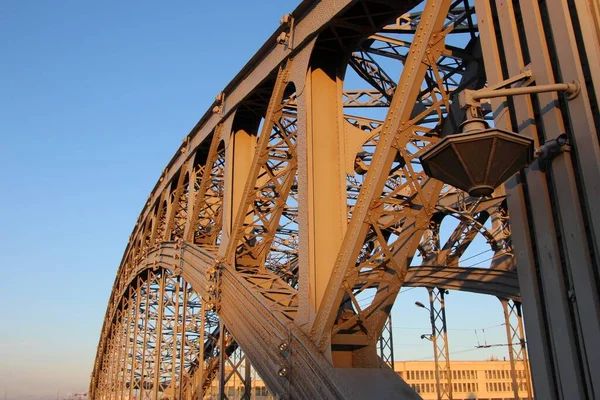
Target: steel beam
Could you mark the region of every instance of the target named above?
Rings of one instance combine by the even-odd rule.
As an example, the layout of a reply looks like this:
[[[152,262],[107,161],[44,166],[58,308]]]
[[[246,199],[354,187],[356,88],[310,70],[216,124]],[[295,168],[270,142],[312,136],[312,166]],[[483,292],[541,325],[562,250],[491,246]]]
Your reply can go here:
[[[456,267],[444,266],[420,266],[420,267],[409,267],[403,286],[410,287],[435,287],[448,290],[456,290],[489,295],[515,300],[519,300],[520,296],[517,272],[513,270]]]

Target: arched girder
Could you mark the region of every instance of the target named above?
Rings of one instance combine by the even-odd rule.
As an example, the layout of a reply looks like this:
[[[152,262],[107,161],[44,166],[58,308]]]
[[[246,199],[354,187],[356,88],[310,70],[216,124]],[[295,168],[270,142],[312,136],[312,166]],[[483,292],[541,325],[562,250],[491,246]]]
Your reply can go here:
[[[192,377],[196,369],[204,369],[207,363],[200,361],[209,359],[209,353],[204,351],[204,347],[210,344],[210,340],[203,341],[211,336],[199,331],[205,329],[210,331],[215,329],[215,316],[209,312],[189,283],[172,271],[155,265],[135,269],[136,273],[122,293],[109,323],[105,324],[99,348],[105,351],[99,352],[93,376],[94,384],[91,395],[96,398],[130,398],[134,396],[140,398],[181,398],[182,394],[191,391]]]
[[[409,287],[434,287],[442,289],[462,291],[489,295],[520,301],[520,292],[517,273],[515,270],[509,270],[478,268],[469,268],[445,266],[421,266],[409,268],[405,279],[404,286]]]

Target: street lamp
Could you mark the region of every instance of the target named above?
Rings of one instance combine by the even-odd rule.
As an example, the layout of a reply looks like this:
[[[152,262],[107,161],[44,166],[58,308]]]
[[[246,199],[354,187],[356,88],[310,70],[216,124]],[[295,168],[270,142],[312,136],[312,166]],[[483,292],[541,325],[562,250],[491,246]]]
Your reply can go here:
[[[429,311],[430,311],[428,307],[427,307],[422,303],[418,301],[415,301],[415,305],[420,308],[423,308]]]
[[[461,127],[461,132],[447,136],[423,154],[420,158],[425,173],[429,176],[463,190],[475,197],[490,196],[495,189],[518,171],[534,161],[534,143],[533,139],[508,131],[490,127],[482,118],[481,100],[491,98],[547,92],[565,92],[569,99],[576,97],[580,90],[578,82],[520,87],[508,87],[519,81],[533,81],[533,75],[529,70],[515,77],[508,79],[492,87],[478,90],[464,90],[459,95],[460,106],[466,113],[466,118]],[[566,136],[557,141],[557,147],[563,147],[566,142]],[[540,149],[535,155],[540,156]]]

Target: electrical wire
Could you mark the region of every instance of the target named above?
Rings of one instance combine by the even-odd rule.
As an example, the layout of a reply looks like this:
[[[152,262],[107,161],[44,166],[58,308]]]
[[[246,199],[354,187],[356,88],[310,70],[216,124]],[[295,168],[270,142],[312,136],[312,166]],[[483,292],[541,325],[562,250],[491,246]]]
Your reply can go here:
[[[454,355],[483,349],[480,347],[474,347],[474,348],[456,351],[454,352],[450,352],[449,355]],[[485,348],[494,347],[500,347],[509,346],[509,344],[492,344]],[[416,361],[425,360],[429,360],[433,358],[433,356],[429,356],[427,357],[421,358],[414,360]]]
[[[474,255],[467,258],[461,259],[461,262],[467,261],[471,259],[479,256],[485,253],[492,251],[491,247],[490,249],[485,250],[479,253]]]

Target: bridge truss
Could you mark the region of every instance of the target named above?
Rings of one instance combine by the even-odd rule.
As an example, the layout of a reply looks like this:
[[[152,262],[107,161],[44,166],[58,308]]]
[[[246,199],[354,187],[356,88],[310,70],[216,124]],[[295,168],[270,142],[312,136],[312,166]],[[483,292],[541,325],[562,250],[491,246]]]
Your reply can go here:
[[[453,398],[443,295],[450,289],[498,296],[505,316],[515,398],[532,396],[521,312],[521,292],[516,265],[529,271],[537,265],[528,247],[513,249],[514,225],[521,244],[528,242],[526,206],[536,194],[526,195],[519,181],[497,189],[491,197],[476,198],[425,175],[419,157],[444,136],[457,132],[466,116],[457,99],[467,89],[479,89],[520,73],[528,63],[534,75],[527,84],[554,80],[547,50],[554,31],[574,29],[572,21],[560,30],[555,22],[523,24],[524,15],[559,17],[545,5],[532,0],[496,4],[485,0],[429,0],[423,3],[393,0],[341,0],[316,2],[306,1],[283,19],[280,27],[221,94],[185,139],[161,175],[133,229],[111,293],[89,387],[93,399],[145,399],[250,398],[250,389],[257,372],[272,392],[281,398],[362,398],[376,394],[378,398],[419,398],[390,367],[390,312],[401,287],[423,287],[429,290],[438,398]],[[566,99],[554,93],[513,100],[497,99],[483,108],[485,120],[542,140],[553,135],[542,123],[537,133],[522,123],[530,110],[533,120],[571,125]],[[550,339],[537,317],[558,318],[530,299],[537,361],[552,359],[553,346],[546,353],[538,347]],[[469,267],[460,261],[477,236],[483,237],[491,256],[489,268]],[[573,356],[574,370],[583,373],[568,390],[593,392],[591,360]],[[542,372],[536,392],[559,394],[562,366],[552,365]],[[594,78],[589,69],[577,70],[584,85],[584,111],[594,106]],[[597,327],[590,321],[569,340],[586,344]],[[584,235],[590,243],[585,262],[594,269],[594,223]],[[454,220],[454,228],[446,242],[439,239],[443,220]],[[540,101],[550,99],[554,108],[540,116]],[[561,3],[573,14],[582,0]],[[519,34],[530,43],[526,53],[519,45]],[[583,206],[586,221],[599,217]],[[579,289],[581,293],[594,293],[592,288]]]

